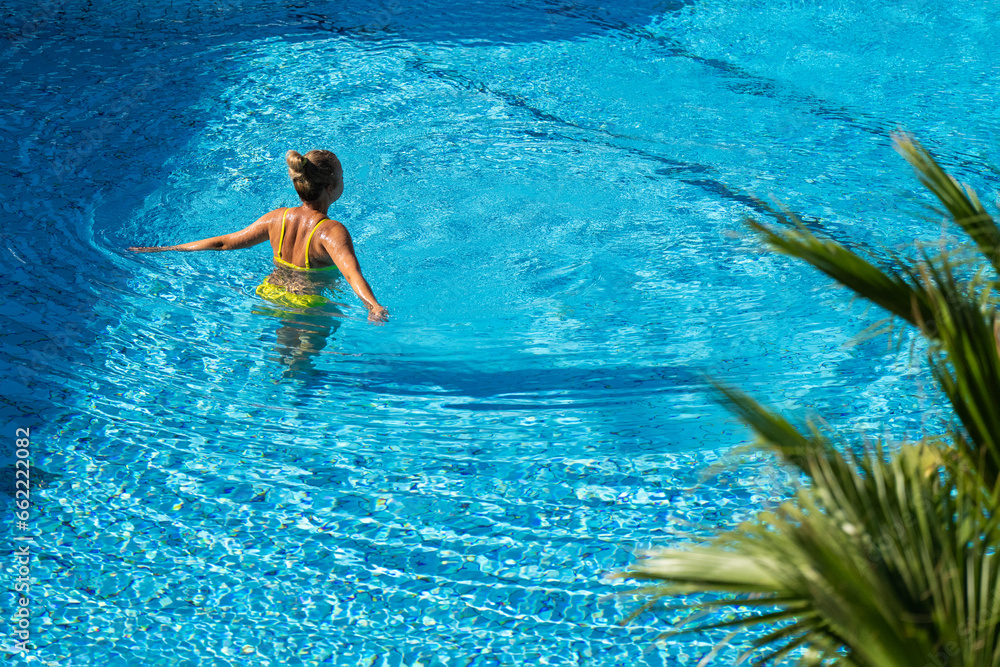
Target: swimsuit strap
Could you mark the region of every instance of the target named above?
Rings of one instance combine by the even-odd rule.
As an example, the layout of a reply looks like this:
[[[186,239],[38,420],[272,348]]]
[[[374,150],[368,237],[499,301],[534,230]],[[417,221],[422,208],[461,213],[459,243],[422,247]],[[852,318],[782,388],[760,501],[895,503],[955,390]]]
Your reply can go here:
[[[279,238],[278,253],[275,258],[278,263],[297,270],[310,270],[314,271],[333,270],[337,270],[336,265],[315,269],[311,269],[309,263],[309,247],[311,243],[312,237],[320,226],[330,218],[324,218],[315,225],[309,234],[307,238],[305,267],[299,267],[282,259],[281,252],[287,215],[290,208],[286,208],[282,220],[282,224]]]
[[[311,242],[313,236],[317,230],[325,221],[329,220],[328,218],[324,218],[316,224],[310,233],[307,238],[306,250],[305,267],[306,271],[310,269],[309,258],[309,250]]]
[[[285,221],[287,217],[287,214],[290,209],[286,207],[282,220],[282,224],[279,239],[277,258],[280,260],[282,259],[282,251],[283,239],[285,228]],[[308,261],[307,264],[308,267]]]

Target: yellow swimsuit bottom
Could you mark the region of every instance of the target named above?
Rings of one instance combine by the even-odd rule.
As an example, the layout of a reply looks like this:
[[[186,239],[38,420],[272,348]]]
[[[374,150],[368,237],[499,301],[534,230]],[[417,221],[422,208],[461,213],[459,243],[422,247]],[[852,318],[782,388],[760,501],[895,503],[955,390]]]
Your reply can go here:
[[[329,299],[321,295],[296,293],[270,282],[268,277],[255,289],[258,296],[278,304],[301,309],[317,307],[332,303]],[[308,249],[313,235],[316,231],[328,218],[321,219],[314,227],[307,238],[306,245],[306,266],[301,268],[282,259],[281,252],[287,214],[290,209],[286,208],[283,216],[281,231],[279,238],[278,253],[274,258],[277,263],[293,270],[313,272],[338,270],[336,266],[317,268],[311,268],[309,264]]]
[[[287,288],[275,285],[266,278],[257,288],[256,292],[258,296],[278,304],[295,308],[312,308],[322,306],[331,303],[329,299],[321,295],[309,294],[301,294],[290,292]]]

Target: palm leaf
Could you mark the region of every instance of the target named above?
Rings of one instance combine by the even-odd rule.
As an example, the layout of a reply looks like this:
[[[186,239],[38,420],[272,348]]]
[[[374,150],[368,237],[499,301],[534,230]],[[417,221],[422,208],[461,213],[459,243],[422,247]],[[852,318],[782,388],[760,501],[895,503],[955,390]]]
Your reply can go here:
[[[955,222],[969,235],[981,252],[992,265],[995,271],[1000,275],[1000,230],[971,190],[963,187],[952,177],[946,173],[928,152],[910,136],[898,133],[894,138],[894,147],[915,169],[921,182],[939,199]]]
[[[746,223],[754,230],[775,250],[804,260],[867,299],[911,323],[918,326],[923,322],[933,321],[933,315],[926,293],[912,285],[901,274],[880,269],[836,241],[821,239],[801,226],[794,230],[775,231],[749,219]]]
[[[918,327],[935,345],[931,352],[932,369],[969,437],[964,452],[971,465],[982,465],[981,473],[989,486],[1000,484],[1000,410],[996,407],[1000,393],[1000,358],[998,354],[996,309],[991,305],[997,301],[997,281],[985,279],[982,269],[965,284],[955,277],[947,255],[933,259],[925,254],[917,264],[900,269],[880,269],[836,241],[819,238],[801,226],[794,229],[774,230],[752,221],[748,224],[774,249],[805,261],[863,297]],[[970,234],[979,249],[995,267],[1000,260],[1000,230],[972,194],[964,191],[948,176],[925,150],[908,137],[896,136],[897,148],[916,168],[922,180],[939,198],[957,223]]]
[[[899,136],[895,144],[988,263],[974,266],[961,248],[882,269],[834,240],[821,239],[800,224],[778,230],[751,223],[767,244],[779,251],[804,260],[865,298],[919,328],[931,343],[928,354],[932,370],[961,423],[944,437],[903,444],[890,451],[880,442],[859,452],[837,446],[813,427],[806,433],[736,389],[715,385],[728,406],[754,430],[761,444],[802,474],[804,482],[790,501],[696,548],[664,550],[630,568],[624,575],[651,582],[641,593],[650,596],[714,592],[718,597],[693,605],[705,611],[729,605],[742,609],[735,618],[713,619],[695,629],[764,625],[769,630],[753,643],[765,652],[757,662],[776,661],[798,652],[800,664],[836,664],[878,667],[945,665],[1000,666],[1000,564],[996,561],[1000,540],[1000,393],[996,276],[1000,268],[1000,231],[974,194],[946,174],[926,151],[908,137]]]
[[[628,576],[663,583],[662,588],[644,591],[660,595],[710,590],[725,596],[713,604],[777,606],[773,613],[705,624],[698,629],[760,624],[791,618],[792,625],[772,631],[764,640],[779,658],[788,642],[797,646],[834,644],[843,648],[851,665],[921,665],[947,645],[969,665],[995,664],[991,656],[996,650],[997,599],[989,578],[997,576],[993,551],[1000,543],[1000,533],[982,514],[983,498],[967,491],[978,488],[975,477],[965,477],[964,488],[954,482],[965,468],[953,467],[937,444],[906,444],[891,458],[879,447],[850,458],[840,454],[822,436],[797,434],[789,443],[768,440],[766,434],[786,433],[789,423],[735,390],[726,390],[739,414],[750,414],[764,445],[804,472],[810,481],[793,502],[717,538],[711,546],[665,551],[630,568]],[[747,601],[748,594],[773,596]]]

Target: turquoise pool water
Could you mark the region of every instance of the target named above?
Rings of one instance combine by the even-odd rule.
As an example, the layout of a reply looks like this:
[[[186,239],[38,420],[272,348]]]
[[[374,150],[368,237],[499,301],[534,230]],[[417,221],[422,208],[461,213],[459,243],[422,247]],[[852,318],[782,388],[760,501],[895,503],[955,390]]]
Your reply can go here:
[[[649,614],[618,624],[636,605],[604,578],[652,546],[677,544],[745,519],[786,492],[783,476],[762,459],[731,454],[748,434],[711,401],[702,376],[708,372],[796,415],[815,410],[836,427],[872,437],[918,435],[937,408],[918,355],[877,342],[845,345],[878,318],[802,266],[763,252],[744,232],[743,218],[770,219],[754,198],[779,198],[823,232],[880,251],[939,236],[937,221],[915,217],[927,201],[887,137],[899,124],[917,134],[952,170],[990,200],[998,176],[995,27],[1000,9],[993,1],[962,10],[914,0],[883,7],[861,2],[450,2],[67,2],[4,2],[2,181],[4,306],[0,314],[5,516],[13,516],[13,429],[32,429],[32,660],[43,665],[697,665],[726,633],[656,639],[679,615]],[[346,191],[330,213],[350,228],[364,272],[393,318],[374,327],[348,289],[341,291],[348,315],[329,333],[267,310],[253,291],[271,267],[266,247],[228,253],[133,255],[125,246],[176,243],[239,229],[274,207],[296,204],[282,160],[285,150],[335,149],[345,166]],[[16,576],[13,518],[2,521],[5,584]],[[714,664],[732,664],[753,638],[740,635],[717,649]],[[9,622],[0,649],[16,661]],[[14,609],[13,585],[3,586],[3,609]]]

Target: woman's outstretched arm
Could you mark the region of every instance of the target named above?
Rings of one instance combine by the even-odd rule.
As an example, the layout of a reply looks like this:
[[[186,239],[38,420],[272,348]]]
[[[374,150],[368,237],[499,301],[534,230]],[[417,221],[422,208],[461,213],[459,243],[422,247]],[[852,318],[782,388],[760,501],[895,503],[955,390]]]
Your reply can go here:
[[[251,247],[269,239],[269,231],[270,225],[268,221],[269,213],[243,230],[224,235],[173,246],[145,247],[129,247],[128,250],[138,252],[189,251],[216,250],[233,250]]]
[[[365,304],[369,311],[369,319],[375,321],[386,321],[389,311],[377,301],[370,286],[363,276],[353,247],[353,243],[349,233],[343,225],[337,223],[323,238],[325,249],[361,301]]]

